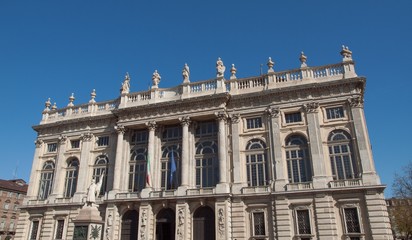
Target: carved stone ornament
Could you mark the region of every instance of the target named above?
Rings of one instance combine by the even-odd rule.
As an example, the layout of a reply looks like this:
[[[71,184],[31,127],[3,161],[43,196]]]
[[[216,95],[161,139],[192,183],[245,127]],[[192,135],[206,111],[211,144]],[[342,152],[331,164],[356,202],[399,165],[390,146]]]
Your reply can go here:
[[[185,62],[184,68],[183,66],[182,72],[183,82],[185,83],[189,83],[190,81],[190,71],[189,67]]]
[[[227,114],[224,112],[216,112],[215,115],[219,121],[223,121],[221,120],[226,121],[227,119]]]
[[[234,124],[239,123],[240,119],[240,114],[238,113],[236,114],[232,114],[230,117],[231,123]]]
[[[156,69],[152,75],[152,83],[154,87],[157,87],[160,82],[161,78],[161,77],[157,70]]]
[[[220,77],[224,77],[225,67],[223,63],[223,62],[220,57],[219,57],[216,63],[216,74],[218,75],[215,75],[219,78]]]
[[[80,138],[82,141],[87,142],[91,141],[93,136],[93,134],[89,132],[85,132],[87,133],[82,134]]]
[[[308,113],[314,113],[318,112],[319,104],[318,102],[310,102],[312,103],[308,103],[303,105],[303,109]]]
[[[183,234],[184,236],[183,231],[184,231],[183,229],[185,221],[184,210],[184,208],[180,208],[178,211],[178,222],[177,226],[178,224],[177,234],[179,239],[183,239]]]
[[[218,230],[220,238],[223,238],[224,237],[225,227],[225,222],[224,209],[222,208],[221,207],[218,211]]]
[[[189,116],[184,116],[186,117],[180,117],[179,120],[180,121],[182,126],[185,125],[187,126],[190,125],[191,121]]]
[[[44,143],[43,140],[39,139],[37,139],[34,141],[36,148],[40,148],[43,144]]]
[[[145,208],[142,212],[140,227],[140,239],[146,239],[145,236],[147,221],[147,213]]]
[[[118,125],[114,126],[114,128],[118,134],[124,134],[126,132],[126,128],[122,125]]]
[[[351,107],[361,107],[362,109],[364,102],[364,101],[362,97],[361,96],[358,96],[350,98],[349,97],[348,101]]]
[[[145,124],[148,128],[150,130],[155,130],[157,126],[157,125],[155,121],[149,121],[151,122],[146,122]]]
[[[62,145],[66,143],[67,137],[68,136],[62,135],[58,138],[59,145],[60,143]]]
[[[275,118],[279,117],[280,109],[277,107],[268,107],[266,110],[266,112],[270,117]]]

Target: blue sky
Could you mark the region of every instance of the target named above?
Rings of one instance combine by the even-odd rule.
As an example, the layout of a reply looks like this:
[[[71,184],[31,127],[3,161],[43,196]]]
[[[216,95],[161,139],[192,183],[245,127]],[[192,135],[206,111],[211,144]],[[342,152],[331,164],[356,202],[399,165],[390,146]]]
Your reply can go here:
[[[77,104],[89,102],[91,89],[96,89],[97,102],[118,98],[120,84],[126,72],[131,75],[131,91],[147,90],[153,72],[156,68],[162,76],[160,87],[169,87],[181,84],[181,70],[185,62],[190,66],[192,82],[214,78],[216,58],[221,57],[228,69],[233,62],[236,66],[238,77],[259,75],[260,64],[265,64],[270,55],[275,62],[275,70],[285,70],[299,67],[299,53],[304,50],[309,66],[325,65],[342,61],[339,53],[342,43],[352,49],[358,75],[367,76],[365,111],[377,170],[383,183],[389,185],[384,195],[391,196],[391,185],[395,171],[399,171],[412,160],[408,139],[412,132],[410,127],[403,127],[412,115],[410,105],[411,73],[412,1],[406,1],[260,1],[123,1],[22,1],[0,0],[0,70],[2,109],[0,128],[0,148],[2,155],[0,173],[0,179],[10,179],[15,175],[28,181],[35,147],[36,133],[30,127],[39,123],[44,104],[48,97],[60,107],[66,106],[71,92],[75,95]]]

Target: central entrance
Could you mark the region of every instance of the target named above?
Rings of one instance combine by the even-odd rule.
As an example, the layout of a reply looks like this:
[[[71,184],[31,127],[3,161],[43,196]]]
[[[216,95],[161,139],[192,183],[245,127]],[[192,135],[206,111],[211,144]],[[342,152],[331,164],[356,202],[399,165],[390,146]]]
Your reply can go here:
[[[121,234],[121,240],[137,240],[137,234],[138,220],[139,216],[137,211],[135,210],[129,210],[124,214],[122,219]]]
[[[169,208],[165,209],[163,209],[157,214],[156,221],[156,240],[175,240],[175,214],[173,210]]]
[[[204,206],[206,207],[201,207],[196,210],[193,217],[193,235],[194,239],[199,240],[215,240],[215,217],[214,212],[210,207]]]

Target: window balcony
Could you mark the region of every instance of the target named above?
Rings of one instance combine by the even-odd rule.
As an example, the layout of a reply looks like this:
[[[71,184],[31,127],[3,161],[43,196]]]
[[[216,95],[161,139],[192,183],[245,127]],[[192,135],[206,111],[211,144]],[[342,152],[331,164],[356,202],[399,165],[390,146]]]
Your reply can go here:
[[[188,193],[186,194],[190,196],[197,195],[210,195],[215,193],[215,188],[198,188],[194,189],[188,189],[186,193]]]
[[[350,187],[363,186],[362,180],[360,179],[348,179],[344,180],[339,180],[331,181],[329,184],[330,188],[335,188]]]
[[[140,192],[126,192],[122,193],[117,193],[115,198],[118,199],[125,199],[136,198],[140,198]]]
[[[313,185],[312,182],[300,182],[298,183],[290,183],[285,186],[287,192],[288,191],[305,190],[313,189]]]
[[[251,187],[246,187],[242,188],[241,192],[243,193],[241,194],[245,194],[262,193],[267,193],[271,192],[271,190],[270,186],[255,186]]]
[[[176,196],[176,190],[174,189],[170,190],[160,191],[154,191],[150,192],[150,197],[154,198],[163,197],[171,197]]]

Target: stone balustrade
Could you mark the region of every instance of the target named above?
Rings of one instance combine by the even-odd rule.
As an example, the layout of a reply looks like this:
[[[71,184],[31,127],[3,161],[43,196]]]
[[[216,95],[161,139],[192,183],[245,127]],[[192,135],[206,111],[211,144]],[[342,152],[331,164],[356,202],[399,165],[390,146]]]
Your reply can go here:
[[[286,190],[289,191],[302,190],[306,190],[313,189],[313,185],[312,182],[305,182],[301,183],[290,183],[286,185]]]
[[[60,109],[50,108],[50,101],[46,102],[46,108],[43,112],[43,117],[40,124],[44,124],[58,121],[97,115],[110,114],[112,110],[170,101],[175,101],[194,97],[205,96],[222,93],[228,93],[232,95],[246,94],[248,93],[292,86],[299,84],[310,84],[321,81],[334,81],[357,76],[354,70],[354,63],[351,61],[336,64],[316,67],[304,67],[287,71],[273,72],[269,72],[261,76],[245,78],[234,78],[227,80],[220,78],[196,82],[187,82],[172,88],[153,88],[147,91],[128,93],[122,93],[120,98],[114,100],[103,102],[94,102],[95,91],[93,98],[88,104],[72,105],[73,100],[70,100],[69,106]]]
[[[349,179],[345,180],[341,180],[331,181],[330,184],[330,188],[334,188],[349,187],[354,187],[361,186],[363,185],[362,180],[363,179]]]

